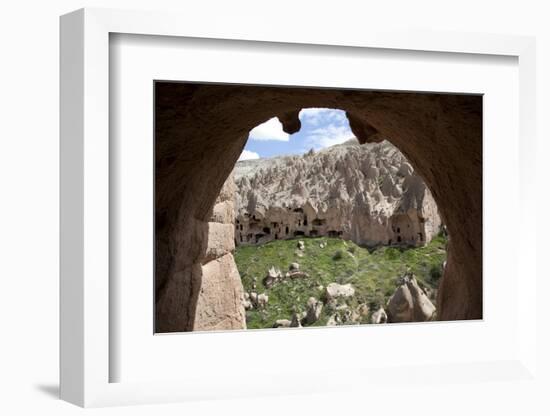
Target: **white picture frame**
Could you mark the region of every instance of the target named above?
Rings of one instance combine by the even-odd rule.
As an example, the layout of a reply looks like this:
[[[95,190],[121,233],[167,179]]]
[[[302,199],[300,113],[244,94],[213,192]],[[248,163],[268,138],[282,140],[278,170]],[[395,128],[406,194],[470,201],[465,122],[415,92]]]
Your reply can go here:
[[[259,42],[277,42],[283,44],[319,45],[460,54],[499,55],[517,58],[519,70],[519,189],[521,219],[518,228],[518,265],[524,273],[521,282],[531,290],[517,290],[518,311],[524,306],[535,307],[536,279],[534,252],[525,249],[526,242],[535,240],[536,218],[528,208],[535,194],[530,178],[534,173],[535,111],[535,42],[533,38],[503,35],[380,31],[363,29],[326,37],[321,29],[302,32],[299,27],[281,31],[269,24],[245,34],[235,33],[229,23],[208,27],[199,19],[189,19],[176,14],[98,9],[83,9],[61,17],[61,340],[61,398],[81,406],[101,406],[264,395],[308,393],[348,389],[357,384],[370,389],[380,380],[404,379],[405,384],[436,377],[443,382],[450,378],[474,382],[499,379],[522,381],[536,377],[536,319],[522,320],[519,325],[517,353],[505,360],[462,363],[444,362],[405,369],[370,368],[369,374],[344,368],[336,372],[337,378],[346,378],[346,382],[330,384],[319,381],[305,385],[308,374],[290,374],[285,368],[265,383],[232,384],[221,374],[219,382],[197,378],[176,381],[110,382],[110,363],[117,358],[110,348],[109,333],[110,311],[109,281],[110,269],[109,236],[110,218],[109,211],[110,161],[109,154],[109,36],[114,33]]]

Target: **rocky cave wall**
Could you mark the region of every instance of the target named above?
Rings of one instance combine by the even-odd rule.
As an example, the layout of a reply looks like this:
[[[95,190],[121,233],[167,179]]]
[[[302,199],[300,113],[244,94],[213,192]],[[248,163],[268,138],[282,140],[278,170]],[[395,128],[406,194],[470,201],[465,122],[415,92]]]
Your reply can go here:
[[[292,133],[300,128],[298,114],[301,108],[314,107],[338,108],[346,111],[352,131],[361,143],[374,142],[387,138],[402,152],[430,189],[450,236],[447,264],[438,290],[438,318],[443,320],[456,319],[480,319],[482,313],[482,97],[469,95],[426,94],[346,90],[214,85],[157,82],[155,86],[156,224],[156,332],[186,331],[201,328],[200,295],[206,284],[203,274],[203,266],[211,262],[208,247],[209,224],[214,203],[245,145],[249,130],[274,116],[279,116],[286,131]],[[226,279],[234,263],[227,255],[228,267],[213,272],[219,282]],[[228,291],[220,294],[238,303],[237,294]]]
[[[246,325],[245,311],[242,302],[244,292],[240,276],[233,258],[235,213],[234,204],[235,184],[231,174],[223,186],[212,210],[212,214],[208,223],[208,241],[206,253],[201,266],[201,280],[194,319],[193,330],[212,330],[245,329]]]

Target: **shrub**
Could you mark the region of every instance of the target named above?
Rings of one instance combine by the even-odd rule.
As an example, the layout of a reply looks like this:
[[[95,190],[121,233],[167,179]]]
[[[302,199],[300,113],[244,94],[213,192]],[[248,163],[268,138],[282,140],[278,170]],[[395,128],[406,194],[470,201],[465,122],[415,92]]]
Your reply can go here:
[[[394,248],[387,248],[384,253],[385,258],[389,260],[394,260],[398,258],[399,258],[400,254],[399,250],[398,250]]]
[[[343,258],[344,254],[345,253],[341,250],[337,250],[334,254],[333,256],[333,260],[341,260]]]

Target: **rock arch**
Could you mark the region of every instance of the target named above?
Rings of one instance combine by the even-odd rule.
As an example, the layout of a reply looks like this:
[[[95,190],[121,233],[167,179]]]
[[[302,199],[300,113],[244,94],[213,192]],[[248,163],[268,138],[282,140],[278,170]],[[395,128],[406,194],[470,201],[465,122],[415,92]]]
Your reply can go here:
[[[387,138],[404,154],[431,190],[451,239],[449,244],[447,264],[438,293],[438,318],[443,320],[458,319],[480,319],[482,315],[482,102],[481,96],[345,90],[226,85],[209,85],[157,82],[155,86],[156,238],[156,332],[186,331],[197,328],[196,311],[202,285],[202,267],[213,258],[208,246],[209,224],[214,203],[245,145],[250,129],[277,115],[287,132],[292,133],[300,129],[299,110],[309,107],[337,108],[346,111],[352,130],[361,143],[380,141]]]

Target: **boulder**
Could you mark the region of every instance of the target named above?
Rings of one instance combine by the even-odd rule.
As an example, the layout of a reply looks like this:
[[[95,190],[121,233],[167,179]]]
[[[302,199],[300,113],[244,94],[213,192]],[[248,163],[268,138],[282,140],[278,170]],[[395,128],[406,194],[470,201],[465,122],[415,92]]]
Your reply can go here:
[[[323,303],[315,298],[314,297],[310,297],[307,302],[305,320],[305,324],[310,325],[318,321],[320,317],[323,307]]]
[[[303,241],[301,240],[299,240],[297,244],[297,246],[299,250],[303,250],[305,249],[305,245]]]
[[[263,282],[262,280],[264,286],[268,289],[272,287],[275,283],[279,282],[282,278],[282,272],[278,269],[273,266],[268,270],[268,274],[264,277]]]
[[[374,324],[380,324],[387,323],[388,319],[387,315],[385,311],[381,306],[379,309],[372,314],[371,319],[371,323]]]
[[[370,310],[367,304],[363,303],[364,304],[361,304],[357,307],[356,312],[359,316],[361,318],[366,318],[368,315],[370,311]]]
[[[330,283],[325,290],[325,296],[328,302],[334,299],[341,298],[348,298],[353,297],[355,293],[355,289],[350,285],[352,284],[347,284],[341,285],[337,283]]]
[[[431,320],[434,316],[436,309],[428,297],[420,287],[412,273],[407,273],[402,279],[402,283],[395,291],[388,301],[387,310],[388,308],[388,322],[419,322]]]
[[[298,271],[300,267],[299,264],[300,263],[294,262],[292,263],[291,263],[289,267],[289,271]]]
[[[305,278],[309,277],[309,274],[305,272],[301,271],[296,271],[288,273],[288,277],[292,279],[301,278]]]
[[[328,320],[326,326],[335,326],[341,324],[341,321],[339,315],[335,314],[333,315],[331,315]]]
[[[274,323],[273,328],[289,328],[291,325],[291,321],[287,319],[278,319],[280,320],[276,320],[275,325]]]
[[[269,297],[265,293],[261,293],[263,294],[258,295],[257,300],[257,305],[258,309],[262,309],[266,307],[268,303]]]
[[[296,312],[293,312],[291,319],[290,327],[302,327],[301,321],[302,319],[302,315],[295,311]]]

